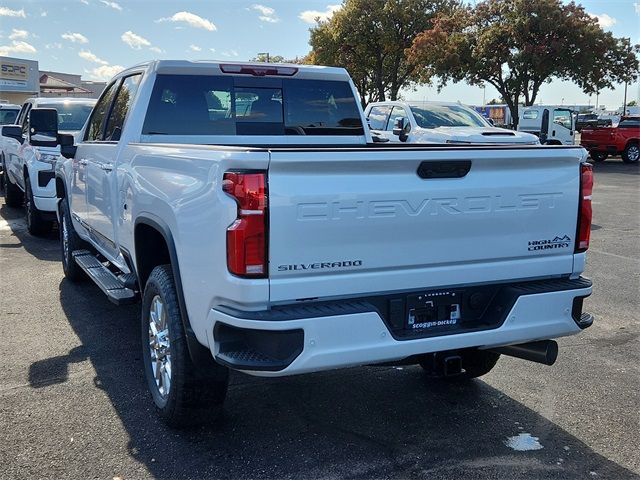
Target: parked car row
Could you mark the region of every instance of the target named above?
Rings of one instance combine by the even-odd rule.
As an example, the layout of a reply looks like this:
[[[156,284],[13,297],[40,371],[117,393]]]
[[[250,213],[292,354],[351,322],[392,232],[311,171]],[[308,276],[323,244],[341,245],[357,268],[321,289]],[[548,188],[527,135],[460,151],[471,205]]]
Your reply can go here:
[[[116,75],[100,97],[80,130],[68,129],[63,104],[52,110],[44,100],[24,105],[16,125],[1,127],[8,168],[7,201],[15,206],[25,190],[33,227],[34,211],[58,212],[62,271],[69,282],[91,279],[114,304],[141,302],[141,354],[150,397],[160,418],[173,427],[196,423],[221,411],[231,369],[258,376],[285,376],[365,364],[398,361],[420,364],[430,378],[471,379],[488,373],[503,354],[552,366],[558,354],[557,337],[578,334],[594,322],[582,305],[592,290],[591,281],[582,277],[590,238],[592,170],[581,147],[539,145],[535,136],[492,128],[467,108],[456,105],[385,104],[368,107],[369,120],[387,142],[374,142],[352,81],[344,69],[312,66],[173,61],[163,60],[138,65]],[[404,144],[434,138],[437,144]]]

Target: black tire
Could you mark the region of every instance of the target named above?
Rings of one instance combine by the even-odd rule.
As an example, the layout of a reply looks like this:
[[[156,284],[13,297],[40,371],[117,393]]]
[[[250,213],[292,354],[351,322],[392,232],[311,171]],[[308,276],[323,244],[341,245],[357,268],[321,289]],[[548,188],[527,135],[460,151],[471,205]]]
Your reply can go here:
[[[590,152],[590,156],[594,161],[595,162],[601,162],[605,161],[608,157],[608,154],[603,152]]]
[[[462,365],[463,371],[461,374],[453,376],[445,376],[440,374],[433,360],[435,355],[431,354],[427,354],[421,357],[419,362],[429,378],[451,381],[467,380],[482,376],[490,372],[495,366],[501,354],[473,348],[454,352],[462,357]]]
[[[220,415],[228,387],[228,368],[215,364],[212,371],[204,372],[197,369],[190,357],[183,327],[174,279],[170,265],[162,265],[154,268],[150,275],[145,287],[142,302],[141,328],[143,365],[148,386],[158,415],[171,428],[182,428],[196,425],[214,420]],[[156,331],[167,332],[154,338],[150,325],[150,319],[163,317],[163,321],[155,324]],[[157,310],[152,311],[156,301],[161,301],[164,317],[157,315]],[[168,387],[163,387],[160,383],[166,384],[167,360],[170,366],[168,376]],[[163,378],[157,381],[154,372],[154,364],[159,377]]]
[[[66,278],[73,282],[80,282],[87,278],[85,273],[76,262],[71,253],[76,250],[86,249],[88,246],[78,235],[75,231],[72,221],[68,203],[66,198],[59,200],[59,210],[60,224],[59,228],[62,263],[64,274]]]
[[[18,186],[13,184],[9,179],[9,176],[5,168],[4,170],[3,179],[5,202],[7,206],[15,208],[21,207],[24,199],[23,193]]]
[[[622,158],[625,163],[637,163],[640,159],[640,144],[636,143],[629,143],[625,148],[622,154]]]
[[[42,236],[51,232],[53,221],[43,219],[41,211],[37,209],[34,202],[32,189],[28,175],[25,179],[25,203],[27,226],[29,233],[35,236]]]

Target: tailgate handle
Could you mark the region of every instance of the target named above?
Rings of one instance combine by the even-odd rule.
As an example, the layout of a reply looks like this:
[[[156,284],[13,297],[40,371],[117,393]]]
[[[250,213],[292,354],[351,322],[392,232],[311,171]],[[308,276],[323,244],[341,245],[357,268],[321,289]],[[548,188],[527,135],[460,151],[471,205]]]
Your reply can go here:
[[[441,178],[460,178],[465,177],[470,170],[472,163],[470,160],[455,160],[451,161],[423,161],[418,168],[417,173],[419,177],[424,179]]]

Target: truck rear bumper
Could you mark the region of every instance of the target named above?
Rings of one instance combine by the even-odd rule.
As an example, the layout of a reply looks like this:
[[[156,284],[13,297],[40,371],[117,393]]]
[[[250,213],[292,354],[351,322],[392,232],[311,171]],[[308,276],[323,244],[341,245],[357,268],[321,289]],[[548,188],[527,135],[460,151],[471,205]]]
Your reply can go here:
[[[413,355],[473,347],[487,348],[515,344],[576,334],[591,324],[591,316],[582,315],[582,299],[591,294],[590,282],[580,279],[575,281],[577,288],[518,296],[502,323],[495,328],[425,337],[401,339],[394,335],[377,310],[345,313],[333,312],[324,316],[318,316],[318,311],[311,306],[312,316],[304,319],[304,307],[295,309],[300,312],[300,318],[272,319],[243,318],[229,312],[212,309],[208,317],[210,328],[208,333],[210,349],[217,362],[256,376],[284,376],[359,365],[400,360]]]

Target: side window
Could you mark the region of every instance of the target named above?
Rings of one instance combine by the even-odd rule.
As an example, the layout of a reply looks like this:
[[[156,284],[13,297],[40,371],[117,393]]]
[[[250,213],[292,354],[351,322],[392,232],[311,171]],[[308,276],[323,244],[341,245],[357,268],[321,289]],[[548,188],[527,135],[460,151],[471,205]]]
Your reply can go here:
[[[374,130],[384,130],[388,119],[388,116],[391,110],[391,106],[374,106],[370,111],[368,117],[370,128]]]
[[[386,130],[388,131],[392,131],[394,127],[395,121],[398,117],[404,117],[408,119],[408,117],[404,108],[396,106],[394,106],[390,116],[387,123]]]
[[[562,126],[568,129],[571,129],[572,123],[571,114],[571,110],[561,109],[556,109],[553,113],[553,122]]]
[[[107,141],[119,141],[125,121],[133,100],[136,94],[142,75],[138,74],[124,78],[119,89],[108,120],[104,139]]]
[[[119,79],[107,88],[94,108],[90,118],[88,127],[84,137],[84,141],[99,141],[104,140],[102,136],[107,115],[114,96]]]

